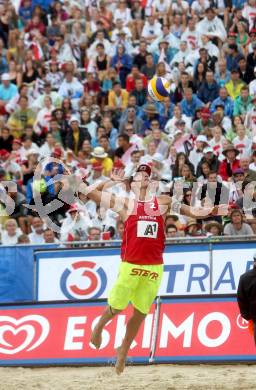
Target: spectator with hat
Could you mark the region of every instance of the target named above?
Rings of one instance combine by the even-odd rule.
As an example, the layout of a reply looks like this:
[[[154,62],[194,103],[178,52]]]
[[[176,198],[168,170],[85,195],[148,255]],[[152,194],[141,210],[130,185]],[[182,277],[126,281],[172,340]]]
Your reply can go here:
[[[99,183],[107,179],[107,177],[102,174],[103,170],[103,166],[101,161],[96,161],[92,163],[91,166],[92,171],[90,175],[87,179],[87,181],[90,185],[95,183]]]
[[[245,178],[245,173],[243,169],[242,168],[238,168],[233,171],[232,183],[231,181],[230,186],[230,190],[229,203],[231,204],[235,204],[238,200],[240,198],[243,196],[242,188],[242,184]]]
[[[238,161],[237,157],[239,154],[239,150],[234,147],[234,145],[230,144],[223,150],[222,154],[225,156],[225,159],[220,163],[218,172],[222,179],[226,181],[227,181],[232,177],[232,173],[235,169],[239,168],[240,164],[239,159]]]
[[[198,135],[195,141],[195,144],[193,149],[190,153],[189,156],[189,160],[192,164],[195,170],[197,169],[197,167],[203,156],[203,149],[209,144],[205,135]]]
[[[87,237],[87,230],[90,226],[91,222],[89,216],[85,215],[81,207],[77,204],[72,204],[66,214],[66,218],[64,218],[61,224],[60,241],[65,242],[82,241],[86,241]]]
[[[209,133],[209,129],[213,127],[213,122],[211,118],[211,114],[208,108],[202,108],[200,112],[200,119],[194,121],[193,126],[193,134],[196,136],[202,134],[206,135],[206,137]]]
[[[103,168],[103,172],[102,172],[104,176],[109,176],[112,170],[113,164],[112,160],[108,157],[108,155],[101,146],[96,146],[91,154],[92,158],[91,161],[92,165],[94,162],[99,162],[102,164]]]
[[[223,232],[223,228],[221,224],[222,223],[220,223],[216,221],[208,221],[204,226],[204,230],[208,236],[212,237],[213,236],[221,236]]]
[[[209,164],[210,171],[212,171],[217,172],[219,167],[220,162],[219,162],[218,158],[214,153],[213,148],[209,146],[206,146],[203,150],[203,156],[197,167],[196,176],[198,177],[202,175],[202,165],[205,161],[206,162]]]
[[[164,119],[159,113],[157,109],[153,103],[149,103],[143,107],[143,111],[145,112],[144,121],[140,134],[140,135],[144,136],[149,134],[151,130],[151,124],[153,120],[158,122],[158,126],[159,126],[161,130],[163,128],[165,124],[165,120]]]

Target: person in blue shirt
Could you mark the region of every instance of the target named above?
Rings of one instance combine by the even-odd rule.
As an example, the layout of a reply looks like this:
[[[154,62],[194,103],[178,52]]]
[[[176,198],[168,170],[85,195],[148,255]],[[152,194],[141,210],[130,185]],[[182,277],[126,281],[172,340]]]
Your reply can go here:
[[[240,59],[243,55],[238,51],[238,47],[237,44],[229,44],[228,49],[228,53],[229,53],[226,57],[227,64],[227,68],[230,72],[233,68],[238,68],[238,64]]]
[[[225,87],[221,87],[219,91],[219,97],[215,99],[212,103],[210,107],[210,111],[211,113],[215,112],[218,105],[222,105],[224,109],[224,115],[230,117],[230,119],[233,115],[234,104],[233,101],[228,95],[227,91]]]
[[[202,107],[203,106],[203,102],[195,95],[193,93],[191,88],[187,88],[184,92],[184,97],[182,100],[180,106],[181,104],[182,113],[187,116],[193,118],[197,109]]]
[[[144,119],[144,122],[140,131],[138,134],[143,136],[148,135],[147,133],[150,128],[151,130],[151,123],[154,119],[158,121],[160,129],[163,130],[166,123],[166,119],[162,117],[159,113],[159,112],[153,103],[148,103],[144,108],[145,115],[143,119]]]
[[[1,114],[5,114],[5,106],[12,98],[18,94],[18,89],[16,85],[11,83],[10,81],[10,77],[8,73],[4,73],[1,78],[0,91],[0,112]]]
[[[218,97],[219,91],[219,87],[217,83],[214,79],[214,74],[212,70],[208,70],[206,73],[206,81],[204,82],[203,83],[199,89],[198,94],[198,98],[206,104],[213,101],[214,100]]]
[[[125,53],[125,49],[123,45],[118,45],[116,54],[112,57],[111,61],[110,66],[115,68],[119,75],[120,80],[122,88],[125,88],[126,82],[126,76],[130,73],[132,66],[133,60],[131,56]]]
[[[22,22],[25,27],[26,23],[30,21],[32,17],[32,7],[31,0],[24,0],[24,1],[20,7],[19,10],[19,15]]]
[[[32,0],[32,10],[33,8],[33,11],[36,6],[40,6],[44,11],[48,12],[50,7],[53,2],[52,0]]]
[[[169,97],[168,96],[160,106],[158,110],[160,115],[168,120],[173,117],[173,112],[175,105],[171,102],[171,98]]]

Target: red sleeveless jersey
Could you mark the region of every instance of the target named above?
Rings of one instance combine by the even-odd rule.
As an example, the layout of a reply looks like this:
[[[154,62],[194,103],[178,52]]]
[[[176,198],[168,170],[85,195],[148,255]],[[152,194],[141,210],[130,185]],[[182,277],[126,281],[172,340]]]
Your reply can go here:
[[[150,201],[135,201],[134,213],[128,217],[124,225],[124,231],[121,249],[121,255],[122,261],[142,265],[157,265],[163,263],[163,253],[165,245],[165,231],[163,218],[160,214],[159,207],[156,197]]]

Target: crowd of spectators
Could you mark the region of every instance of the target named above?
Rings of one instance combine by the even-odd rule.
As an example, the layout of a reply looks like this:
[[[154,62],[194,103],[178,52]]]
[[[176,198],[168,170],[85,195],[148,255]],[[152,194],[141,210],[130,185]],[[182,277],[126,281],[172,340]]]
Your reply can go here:
[[[51,180],[57,174],[69,173],[81,177],[90,184],[103,180],[114,170],[123,170],[126,178],[130,177],[140,163],[149,163],[152,168],[152,178],[159,182],[158,193],[178,191],[180,200],[186,204],[214,205],[229,204],[230,211],[227,217],[210,217],[200,221],[171,214],[166,218],[166,237],[193,236],[256,235],[256,212],[254,208],[256,168],[256,0],[115,0],[26,0],[16,1],[0,0],[0,182],[11,180],[17,186],[2,186],[0,203],[1,243],[5,245],[20,243],[34,244],[116,239],[122,238],[124,225],[113,211],[100,209],[82,193],[78,194],[80,202],[66,203],[62,185]],[[167,78],[171,84],[171,94],[163,103],[153,102],[147,93],[147,83],[155,74]],[[58,235],[35,209],[35,193],[39,194],[44,206],[61,198],[58,208],[49,212],[51,223],[60,229]],[[47,157],[54,157],[56,162],[42,163],[40,178],[34,176],[38,164]],[[14,211],[8,216],[8,202],[14,204]],[[117,186],[112,189],[118,194],[126,190]]]

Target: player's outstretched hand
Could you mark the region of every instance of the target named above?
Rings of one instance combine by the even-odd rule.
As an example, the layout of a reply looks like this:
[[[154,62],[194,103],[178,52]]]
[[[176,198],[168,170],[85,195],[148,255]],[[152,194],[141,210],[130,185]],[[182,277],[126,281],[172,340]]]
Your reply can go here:
[[[111,174],[110,179],[113,181],[117,182],[121,182],[125,180],[124,177],[124,170],[122,169],[118,170],[114,170]]]
[[[195,218],[203,218],[208,216],[211,215],[214,208],[212,207],[205,207],[200,206],[196,207],[191,207],[191,211]]]
[[[229,206],[224,204],[222,204],[218,206],[214,206],[213,210],[212,211],[212,215],[220,216],[224,216],[228,215],[229,210]]]

